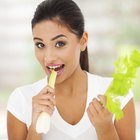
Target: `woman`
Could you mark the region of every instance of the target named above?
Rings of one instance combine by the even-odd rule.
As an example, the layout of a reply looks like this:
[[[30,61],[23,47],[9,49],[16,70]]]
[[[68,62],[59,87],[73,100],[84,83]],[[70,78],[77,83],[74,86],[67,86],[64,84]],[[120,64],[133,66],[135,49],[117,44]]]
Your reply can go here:
[[[119,121],[114,120],[112,114],[106,109],[106,100],[103,95],[111,82],[111,78],[105,78],[88,73],[88,56],[87,49],[88,35],[84,28],[84,21],[83,16],[78,6],[71,0],[45,0],[37,8],[32,21],[33,38],[35,45],[35,53],[37,58],[47,75],[47,77],[31,85],[24,86],[16,89],[11,95],[9,99],[8,106],[7,122],[8,126],[8,134],[9,140],[54,140],[58,139],[63,140],[86,140],[84,139],[93,140],[135,140],[135,118],[134,105],[131,92],[124,98],[120,100],[122,109],[124,113],[124,117]],[[46,134],[38,134],[35,129],[37,118],[43,110],[51,115],[51,126],[49,132]],[[55,85],[55,89],[53,89],[47,84],[47,80],[50,75],[51,69],[53,69],[57,72],[57,76]]]

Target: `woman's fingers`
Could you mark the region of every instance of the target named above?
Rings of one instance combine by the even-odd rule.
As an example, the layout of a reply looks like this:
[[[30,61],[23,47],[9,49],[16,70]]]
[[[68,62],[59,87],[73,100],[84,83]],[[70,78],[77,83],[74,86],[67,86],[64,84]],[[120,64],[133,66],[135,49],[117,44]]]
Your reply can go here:
[[[53,111],[54,105],[52,101],[41,100],[39,103],[41,105],[47,106],[51,108]]]
[[[47,94],[52,93],[50,94],[54,95],[54,89],[52,88],[48,85],[46,86],[41,90],[39,94]]]
[[[33,106],[33,111],[34,113],[37,112],[35,113],[39,112],[37,113],[45,112],[49,113],[51,115],[53,113],[55,104],[53,103],[54,101],[53,102],[50,100],[48,100],[44,99],[46,100],[42,99],[35,99],[35,97],[34,97],[32,102],[33,102],[32,108]]]
[[[97,98],[93,98],[93,99],[89,105],[88,109],[91,113],[93,116],[97,116],[99,114],[97,113],[103,114],[104,112],[105,107],[104,109],[105,105],[106,107],[106,100],[105,96],[101,95],[97,95],[99,96]]]
[[[96,109],[95,108],[94,104],[92,102],[89,104],[89,108],[88,108],[90,112],[93,116],[96,116],[98,113]]]
[[[56,103],[55,102],[54,95],[50,94],[44,94],[38,98],[40,99],[38,100],[48,100],[52,102],[53,102],[54,106]]]
[[[42,112],[46,112],[51,115],[52,115],[53,111],[54,111],[54,107],[50,107],[45,105],[38,105],[37,110],[40,114]]]
[[[97,112],[98,113],[102,113],[103,111],[103,106],[101,102],[95,98],[92,100],[92,103]]]
[[[107,103],[106,98],[104,95],[103,95],[99,95],[97,96],[103,106],[106,107],[106,101]]]
[[[90,105],[87,110],[87,113],[92,124],[94,124],[94,112],[93,114],[91,108],[90,110]]]

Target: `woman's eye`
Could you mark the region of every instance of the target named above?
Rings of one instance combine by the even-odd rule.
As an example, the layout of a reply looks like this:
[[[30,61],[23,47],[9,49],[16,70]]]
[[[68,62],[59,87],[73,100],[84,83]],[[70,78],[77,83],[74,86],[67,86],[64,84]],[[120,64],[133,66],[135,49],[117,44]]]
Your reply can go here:
[[[39,48],[43,48],[45,45],[42,43],[36,43],[36,46]]]
[[[55,46],[59,48],[60,47],[62,47],[66,44],[64,42],[60,41],[58,42],[57,42]]]

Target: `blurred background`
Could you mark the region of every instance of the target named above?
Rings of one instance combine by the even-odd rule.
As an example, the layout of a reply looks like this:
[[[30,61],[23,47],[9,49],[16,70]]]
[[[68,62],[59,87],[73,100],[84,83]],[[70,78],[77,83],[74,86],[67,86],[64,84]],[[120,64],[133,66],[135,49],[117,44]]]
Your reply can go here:
[[[31,26],[30,22],[33,16],[35,9],[37,5],[42,0],[0,0],[0,140],[7,140],[6,119],[6,107],[9,95],[16,87],[35,82],[36,81],[41,78],[45,75],[43,71],[37,61],[34,54],[34,47],[32,39],[32,33]],[[85,0],[75,0],[83,12],[85,17],[86,25],[86,29],[89,34],[89,45],[88,45],[90,64],[90,72],[104,76],[111,76],[114,70],[114,66],[113,63],[117,58],[122,50],[135,48],[140,50],[140,1],[138,0]],[[138,72],[133,89],[135,102],[137,122],[137,140],[140,139],[140,74],[140,68]]]

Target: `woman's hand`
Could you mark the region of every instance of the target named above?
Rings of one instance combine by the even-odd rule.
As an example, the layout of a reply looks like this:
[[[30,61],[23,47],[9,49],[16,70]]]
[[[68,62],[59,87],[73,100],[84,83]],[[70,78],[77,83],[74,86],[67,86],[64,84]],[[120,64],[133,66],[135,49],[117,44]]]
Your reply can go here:
[[[112,113],[110,113],[106,107],[106,100],[105,96],[101,95],[99,95],[97,100],[97,98],[94,98],[92,101],[89,105],[89,106],[87,110],[88,115],[91,122],[97,131],[103,131],[108,130],[109,127],[113,124],[112,119],[112,115],[113,117]]]
[[[48,85],[42,89],[39,93],[40,94],[38,94],[32,98],[32,125],[35,127],[37,119],[41,112],[46,112],[51,115],[52,115],[53,111],[54,111],[54,107],[56,104],[54,97],[55,93],[54,95],[54,89],[53,89]]]

